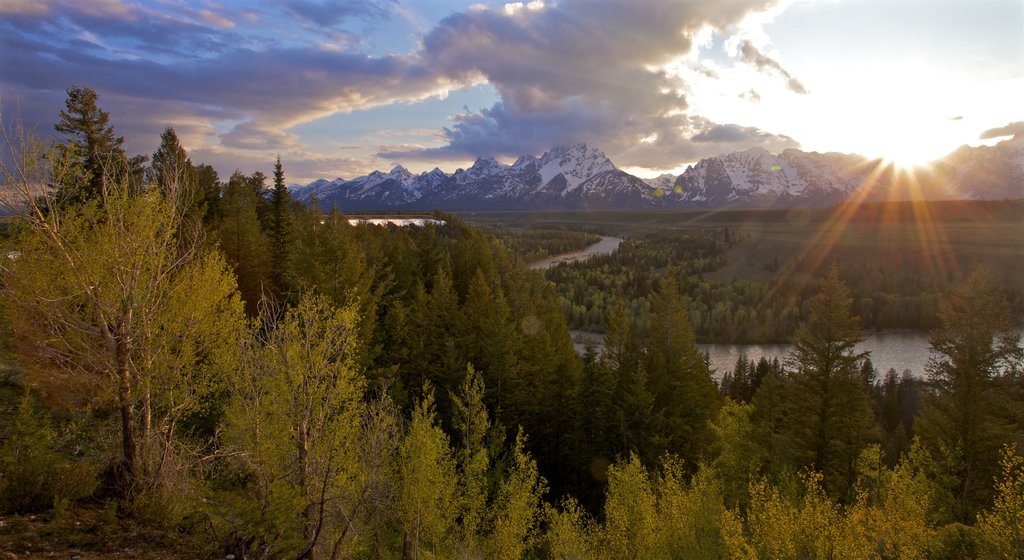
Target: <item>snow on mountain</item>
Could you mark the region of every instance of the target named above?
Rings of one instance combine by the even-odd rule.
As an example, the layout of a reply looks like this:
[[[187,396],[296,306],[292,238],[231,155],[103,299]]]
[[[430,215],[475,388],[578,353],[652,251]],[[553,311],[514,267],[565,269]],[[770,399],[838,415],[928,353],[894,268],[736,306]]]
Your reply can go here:
[[[1024,198],[1024,138],[1014,138],[993,146],[965,147],[919,171],[915,183],[908,185],[890,165],[858,155],[806,152],[789,148],[776,156],[759,147],[701,160],[679,176],[663,175],[646,181],[618,169],[601,150],[583,144],[555,148],[539,156],[523,155],[509,166],[490,158],[478,158],[471,167],[448,174],[437,168],[415,175],[399,164],[387,173],[378,171],[353,179],[317,180],[291,191],[298,200],[317,200],[322,208],[336,207],[343,210],[434,209],[465,210],[488,209],[553,209],[829,205],[857,196],[870,199],[943,198]]]
[[[649,178],[644,180],[652,189],[660,190],[665,194],[671,192],[674,186],[677,176],[670,173],[666,173],[653,178]]]

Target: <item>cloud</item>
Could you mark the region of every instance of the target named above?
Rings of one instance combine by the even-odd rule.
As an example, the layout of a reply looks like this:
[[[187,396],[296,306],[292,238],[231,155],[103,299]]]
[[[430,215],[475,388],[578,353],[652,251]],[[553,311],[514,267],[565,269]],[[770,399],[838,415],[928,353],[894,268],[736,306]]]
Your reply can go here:
[[[209,24],[226,29],[229,29],[235,27],[235,22],[225,17],[206,9],[199,11],[199,16],[201,20]]]
[[[984,131],[978,138],[984,140],[1008,136],[1024,135],[1024,121],[1019,121],[1010,123],[1002,127],[995,128]]]
[[[444,147],[406,152],[385,152],[381,156],[422,158],[486,155],[512,157],[526,153],[538,153],[558,144],[590,142],[600,146],[623,165],[667,167],[706,148],[689,140],[696,131],[693,119],[687,115],[686,83],[659,70],[665,65],[691,54],[698,41],[705,41],[708,27],[724,30],[740,24],[748,13],[766,9],[772,1],[740,0],[734,2],[651,0],[638,10],[633,4],[608,0],[568,0],[538,9],[493,10],[479,9],[450,16],[424,37],[422,58],[431,71],[460,80],[486,79],[498,93],[501,100],[488,108],[462,114],[443,133],[447,143]],[[641,143],[641,139],[654,137],[655,142]]]
[[[385,19],[389,14],[394,0],[288,0],[282,3],[291,11],[317,26],[332,27],[349,18],[373,19]]]
[[[808,94],[807,89],[775,60],[759,51],[750,41],[744,40],[739,43],[739,52],[741,61],[745,63],[750,64],[763,71],[767,70],[776,73],[786,80],[787,85],[790,90],[798,94]]]
[[[787,136],[768,133],[755,127],[745,127],[734,124],[714,124],[691,137],[692,142],[705,143],[748,144],[780,144],[786,147],[799,147],[795,140]]]
[[[401,54],[373,55],[360,51],[359,35],[341,27],[351,20],[379,21],[403,10],[394,0],[336,1],[294,0],[250,10],[213,3],[174,6],[115,0],[90,3],[67,0],[42,0],[35,9],[20,1],[2,5],[19,13],[0,19],[0,90],[5,100],[17,95],[26,99],[26,117],[49,128],[63,102],[63,89],[75,84],[96,88],[117,129],[136,152],[151,153],[164,126],[173,125],[190,148],[227,162],[232,155],[240,162],[261,161],[277,150],[310,161],[342,165],[331,158],[316,158],[290,128],[324,116],[443,96],[452,90],[488,81],[500,98],[490,106],[455,115],[448,127],[437,132],[441,146],[429,147],[433,142],[381,140],[378,157],[459,160],[484,155],[495,157],[538,153],[559,144],[587,142],[600,146],[621,165],[665,167],[754,142],[783,143],[788,137],[751,132],[714,141],[694,141],[700,134],[714,134],[714,124],[689,113],[686,82],[659,69],[691,53],[709,29],[732,30],[749,14],[767,9],[775,0],[690,1],[649,0],[641,10],[629,3],[610,0],[563,0],[548,6],[530,2],[515,10],[478,8],[449,16],[424,34],[417,50]],[[344,166],[373,163],[370,158],[345,160]],[[776,65],[774,69],[798,85]]]
[[[751,88],[746,91],[739,94],[740,98],[751,102],[756,103],[761,101],[761,97],[756,90]]]

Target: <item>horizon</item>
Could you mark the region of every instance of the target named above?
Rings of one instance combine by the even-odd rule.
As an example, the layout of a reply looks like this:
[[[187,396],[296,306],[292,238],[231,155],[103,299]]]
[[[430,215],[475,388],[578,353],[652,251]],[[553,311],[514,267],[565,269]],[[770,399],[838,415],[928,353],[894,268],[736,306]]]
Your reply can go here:
[[[745,0],[724,7],[709,0],[636,4],[606,0],[483,4],[453,0],[288,1],[276,4],[188,2],[177,5],[119,0],[87,4],[50,0],[0,4],[0,98],[6,122],[15,114],[50,135],[69,86],[91,87],[131,153],[152,154],[164,126],[173,126],[195,163],[211,163],[225,179],[234,170],[268,172],[277,153],[283,158],[288,184],[305,184],[319,178],[356,177],[401,164],[415,174],[437,167],[449,174],[483,156],[507,164],[522,154],[538,156],[554,147],[584,143],[602,150],[619,169],[643,178],[679,173],[701,159],[761,146],[774,155],[786,149],[857,154],[906,166],[934,161],[964,146],[990,145],[1024,131],[1024,59],[1024,4],[1010,0],[926,2],[918,1]]]

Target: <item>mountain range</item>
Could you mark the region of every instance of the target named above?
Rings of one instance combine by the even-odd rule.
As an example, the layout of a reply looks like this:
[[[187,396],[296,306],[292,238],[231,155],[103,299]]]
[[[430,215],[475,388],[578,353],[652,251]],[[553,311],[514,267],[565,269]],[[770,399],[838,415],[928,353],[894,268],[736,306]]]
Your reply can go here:
[[[478,158],[472,166],[449,174],[437,168],[415,175],[399,164],[388,172],[377,171],[352,179],[317,180],[304,186],[291,185],[293,197],[306,203],[314,201],[322,208],[348,211],[427,210],[551,210],[822,206],[854,199],[878,200],[937,199],[1024,199],[1024,138],[1020,135],[992,146],[963,147],[941,159],[907,172],[882,161],[852,154],[806,152],[792,148],[775,155],[760,147],[703,159],[677,176],[668,174],[645,180],[619,169],[601,150],[583,144],[555,148],[538,157],[524,154],[509,166],[490,158]]]

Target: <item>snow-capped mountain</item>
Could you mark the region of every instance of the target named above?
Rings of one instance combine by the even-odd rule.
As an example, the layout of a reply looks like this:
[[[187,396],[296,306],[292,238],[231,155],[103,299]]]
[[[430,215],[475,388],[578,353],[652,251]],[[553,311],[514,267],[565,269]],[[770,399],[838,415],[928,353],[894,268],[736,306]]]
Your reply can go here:
[[[506,165],[489,158],[479,158],[469,169],[460,169],[449,175],[438,169],[415,176],[399,165],[386,174],[378,171],[352,180],[337,179],[333,181],[319,180],[293,190],[293,197],[305,201],[316,200],[321,208],[336,207],[343,210],[427,209],[440,208],[455,210],[483,209],[600,208],[632,207],[653,205],[654,190],[640,179],[619,170],[600,150],[581,144],[575,146],[554,148],[539,157],[523,155],[512,165]]]
[[[748,150],[705,159],[690,167],[676,179],[667,200],[683,205],[714,207],[732,205],[761,206],[768,205],[827,204],[840,202],[851,196],[863,184],[873,168],[872,162],[861,156],[836,153],[819,153],[788,149],[775,156],[762,148],[756,147]]]
[[[353,179],[317,180],[307,185],[293,188],[293,196],[302,201],[316,200],[321,208],[348,211],[419,209],[475,210],[484,209],[626,209],[688,207],[830,205],[852,198],[878,199],[943,198],[1001,199],[1024,197],[1024,138],[1016,137],[993,146],[964,147],[918,171],[912,183],[886,163],[851,154],[806,152],[790,148],[775,156],[761,147],[704,159],[677,176],[665,175],[646,181],[620,170],[598,149],[583,144],[555,148],[539,156],[522,155],[510,166],[489,158],[479,158],[471,167],[448,174],[437,168],[415,176],[399,164],[387,173],[378,171]]]

